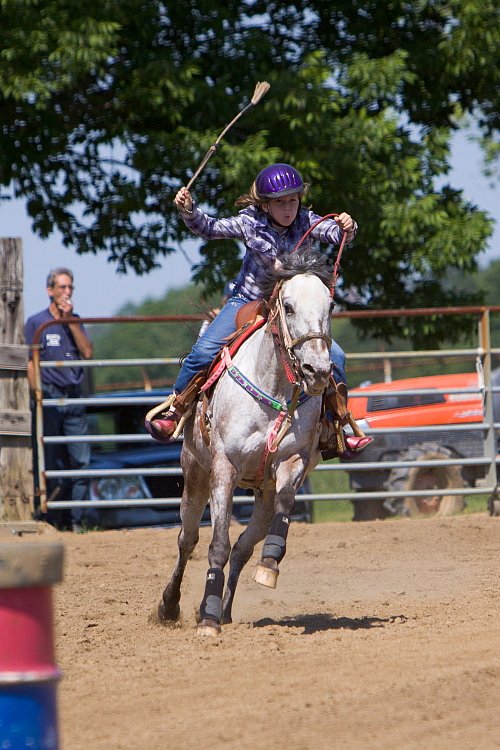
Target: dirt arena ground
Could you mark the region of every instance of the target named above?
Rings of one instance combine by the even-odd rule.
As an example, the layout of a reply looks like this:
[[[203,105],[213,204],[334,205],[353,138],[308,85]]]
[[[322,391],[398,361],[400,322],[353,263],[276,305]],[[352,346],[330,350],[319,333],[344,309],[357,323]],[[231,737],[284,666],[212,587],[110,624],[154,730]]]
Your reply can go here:
[[[78,536],[53,532],[41,535],[43,541],[61,539],[65,546],[65,579],[55,590],[57,662],[64,674],[58,690],[59,722],[63,750],[181,750],[222,748],[248,750],[386,750],[397,746],[406,750],[492,750],[500,747],[500,520],[482,514],[443,519],[390,521],[356,524],[292,525],[276,591],[267,590],[252,581],[252,561],[243,572],[233,611],[235,622],[224,628],[220,639],[204,639],[195,633],[195,610],[202,596],[210,531],[206,527],[184,580],[181,624],[169,629],[150,622],[150,613],[158,601],[175,559],[177,529],[94,532]],[[242,527],[231,527],[235,540]]]

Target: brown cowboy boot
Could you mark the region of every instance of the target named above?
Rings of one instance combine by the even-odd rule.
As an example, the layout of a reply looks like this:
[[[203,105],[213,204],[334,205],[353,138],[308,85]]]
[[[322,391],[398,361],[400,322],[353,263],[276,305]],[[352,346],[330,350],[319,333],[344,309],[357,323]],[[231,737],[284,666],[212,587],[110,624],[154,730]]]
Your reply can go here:
[[[325,394],[323,403],[324,415],[322,421],[322,430],[320,438],[319,449],[324,460],[336,457],[349,458],[353,454],[362,452],[365,448],[373,442],[373,438],[366,435],[354,419],[347,407],[348,393],[346,383],[337,384],[331,375],[330,382]],[[348,424],[351,428],[354,435],[346,435],[342,428]]]
[[[174,393],[163,403],[149,411],[145,418],[145,426],[150,435],[157,441],[168,444],[177,438],[181,432],[187,419],[191,412],[201,387],[205,381],[206,375],[206,369],[194,376],[186,388],[179,394]]]

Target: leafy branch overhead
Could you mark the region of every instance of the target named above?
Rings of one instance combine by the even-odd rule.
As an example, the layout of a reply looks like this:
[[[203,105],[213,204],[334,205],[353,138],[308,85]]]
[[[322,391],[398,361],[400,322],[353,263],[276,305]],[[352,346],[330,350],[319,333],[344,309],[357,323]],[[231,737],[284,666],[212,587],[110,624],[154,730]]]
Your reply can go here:
[[[467,114],[479,127],[491,175],[494,171],[499,124],[500,30],[498,3],[493,0],[382,3],[365,0],[282,2],[203,2],[163,4],[155,0],[102,1],[76,5],[68,0],[2,0],[0,7],[0,197],[24,197],[36,233],[45,238],[58,228],[67,244],[81,253],[103,253],[120,271],[149,272],[188,235],[171,202],[177,188],[186,183],[221,130],[250,99],[257,81],[269,80],[272,91],[230,130],[194,186],[195,198],[213,213],[231,214],[235,198],[249,187],[257,171],[274,160],[291,161],[312,185],[308,199],[319,214],[347,209],[362,228],[355,244],[344,257],[339,299],[354,289],[358,303],[378,307],[474,303],[481,295],[468,289],[456,294],[443,283],[448,268],[472,271],[492,229],[488,217],[450,185],[435,189],[449,169],[449,135]],[[193,275],[211,291],[237,268],[239,249],[230,243],[208,244]],[[409,335],[422,341],[428,336],[415,320]],[[372,331],[386,337],[392,331],[372,322]]]

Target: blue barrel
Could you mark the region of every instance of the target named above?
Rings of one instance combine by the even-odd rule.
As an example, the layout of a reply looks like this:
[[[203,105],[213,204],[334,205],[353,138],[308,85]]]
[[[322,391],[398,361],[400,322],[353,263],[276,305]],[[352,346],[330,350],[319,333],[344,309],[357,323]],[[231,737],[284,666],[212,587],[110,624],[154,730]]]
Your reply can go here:
[[[0,749],[5,750],[57,750],[59,746],[57,715],[56,688],[61,675],[55,664],[54,651],[52,585],[62,580],[63,547],[56,543],[28,543],[21,540],[17,543],[0,544]]]

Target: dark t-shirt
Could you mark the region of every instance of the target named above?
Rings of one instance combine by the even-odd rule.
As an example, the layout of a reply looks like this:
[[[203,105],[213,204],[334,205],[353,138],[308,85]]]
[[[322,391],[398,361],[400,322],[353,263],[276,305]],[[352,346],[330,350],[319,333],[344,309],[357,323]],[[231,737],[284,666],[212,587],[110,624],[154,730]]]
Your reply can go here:
[[[44,329],[40,339],[40,361],[80,360],[80,354],[68,325],[57,323]],[[80,384],[83,378],[83,367],[60,367],[58,368],[41,368],[42,384],[51,384],[63,387]],[[48,308],[28,318],[25,325],[25,340],[28,345],[33,342],[35,332],[40,325],[49,321],[55,321]],[[84,326],[80,324],[81,329],[85,332]]]

